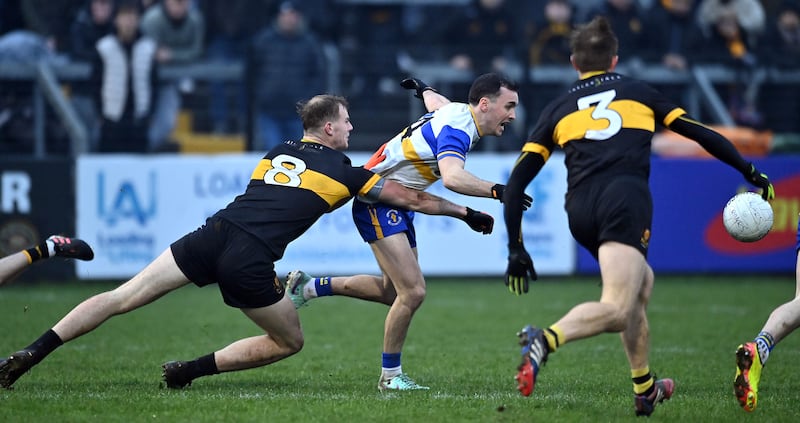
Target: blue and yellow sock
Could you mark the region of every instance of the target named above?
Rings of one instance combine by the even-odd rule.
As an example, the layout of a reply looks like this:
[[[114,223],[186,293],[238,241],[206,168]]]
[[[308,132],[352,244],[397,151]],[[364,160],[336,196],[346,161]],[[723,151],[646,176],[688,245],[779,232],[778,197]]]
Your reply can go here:
[[[333,296],[331,281],[331,277],[321,277],[319,278],[314,278],[313,282],[315,290],[317,296],[321,297],[322,296]]]
[[[758,349],[760,361],[762,365],[766,362],[771,351],[775,347],[774,338],[769,332],[762,331],[757,336],[754,341]]]

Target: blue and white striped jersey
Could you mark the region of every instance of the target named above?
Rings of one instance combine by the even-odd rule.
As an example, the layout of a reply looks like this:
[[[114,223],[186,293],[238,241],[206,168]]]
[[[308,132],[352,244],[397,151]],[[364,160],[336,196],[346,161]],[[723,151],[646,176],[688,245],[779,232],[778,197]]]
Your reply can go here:
[[[409,188],[424,190],[441,177],[438,164],[439,159],[452,156],[465,160],[468,151],[470,151],[482,135],[474,117],[473,112],[468,104],[453,102],[423,116],[379,148],[365,165],[366,168],[388,179],[393,180]]]

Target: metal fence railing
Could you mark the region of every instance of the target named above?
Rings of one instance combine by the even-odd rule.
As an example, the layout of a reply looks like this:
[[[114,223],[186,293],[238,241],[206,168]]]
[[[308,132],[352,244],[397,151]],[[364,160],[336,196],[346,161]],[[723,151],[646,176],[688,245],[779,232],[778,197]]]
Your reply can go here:
[[[9,82],[20,81],[33,82],[32,98],[33,110],[33,157],[41,158],[48,154],[46,146],[46,118],[45,101],[49,104],[66,130],[70,139],[70,155],[75,156],[89,151],[89,141],[88,130],[80,119],[62,89],[61,84],[88,80],[91,72],[89,63],[68,61],[55,63],[47,60],[42,60],[36,63],[4,62],[0,60],[0,80]],[[162,80],[175,80],[187,78],[203,81],[219,81],[231,83],[243,80],[245,75],[243,63],[236,61],[200,61],[188,64],[161,66],[158,77]],[[333,45],[323,45],[323,52],[325,56],[327,73],[326,79],[327,91],[338,92],[341,85],[339,78],[341,68],[338,50]],[[247,134],[248,146],[251,145],[252,124],[247,124]]]
[[[33,110],[33,155],[40,158],[47,155],[45,127],[46,112],[45,102],[50,105],[66,130],[71,142],[69,153],[74,156],[88,151],[89,145],[87,131],[61,88],[61,84],[88,79],[91,67],[86,63],[67,62],[55,64],[43,61],[36,64],[5,63],[0,60],[0,80],[12,82],[16,80],[33,82],[32,98]],[[736,82],[742,76],[734,70],[716,66],[696,66],[684,71],[671,70],[661,66],[645,65],[628,66],[620,65],[618,72],[664,87],[683,92],[681,103],[692,116],[708,115],[709,123],[733,127],[735,123],[718,91],[717,86]],[[192,64],[164,66],[158,76],[163,80],[190,78],[205,81],[217,81],[230,82],[241,81],[245,74],[242,62],[200,61]],[[537,87],[550,86],[565,86],[576,79],[575,71],[570,66],[539,66],[528,69],[513,67],[509,73],[512,77],[525,83],[527,88],[535,93]],[[470,72],[453,69],[447,63],[438,61],[413,62],[403,71],[424,80],[434,86],[445,88],[453,84],[470,83],[475,76]],[[755,97],[763,84],[786,84],[794,86],[800,85],[800,70],[782,70],[770,68],[759,68],[748,75],[748,96]],[[338,49],[334,46],[325,46],[328,73],[327,80],[328,92],[341,93],[341,66]],[[408,115],[411,122],[423,113],[422,103],[409,95]],[[252,124],[247,124],[247,146],[252,145]]]

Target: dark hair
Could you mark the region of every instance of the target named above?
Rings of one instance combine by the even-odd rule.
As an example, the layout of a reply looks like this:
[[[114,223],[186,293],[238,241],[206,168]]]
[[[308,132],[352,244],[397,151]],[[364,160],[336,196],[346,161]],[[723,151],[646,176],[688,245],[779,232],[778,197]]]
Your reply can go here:
[[[325,125],[325,123],[339,118],[340,114],[340,105],[348,109],[348,102],[344,97],[326,94],[324,95],[317,95],[306,101],[297,102],[297,112],[301,119],[304,130],[313,129],[318,129]]]
[[[115,6],[113,15],[115,15],[122,11],[125,12],[132,12],[141,15],[143,11],[142,10],[141,0],[117,0],[111,3]]]
[[[800,15],[800,1],[794,0],[784,0],[780,5],[777,10],[776,16],[785,12],[790,11]]]
[[[570,46],[575,64],[579,71],[583,72],[594,71],[605,71],[610,68],[613,58],[617,55],[618,49],[618,40],[606,18],[601,16],[597,16],[588,23],[580,26],[571,34],[570,42]]]
[[[474,105],[478,103],[482,97],[488,97],[492,99],[496,98],[499,94],[501,87],[504,87],[512,91],[518,91],[518,84],[505,75],[498,73],[492,72],[481,75],[474,80],[469,91],[468,98],[469,103]]]

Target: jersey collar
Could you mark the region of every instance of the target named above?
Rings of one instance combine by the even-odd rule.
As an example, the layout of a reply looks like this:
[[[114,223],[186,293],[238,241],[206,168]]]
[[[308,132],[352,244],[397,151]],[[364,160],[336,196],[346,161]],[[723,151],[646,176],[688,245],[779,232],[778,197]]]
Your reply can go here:
[[[590,78],[598,75],[607,73],[607,71],[591,71],[589,72],[581,73],[579,77],[580,80],[582,80]]]
[[[483,134],[479,124],[474,111],[471,105],[468,104],[468,110],[470,111],[471,115],[476,127],[478,134],[479,138],[483,136]]]

